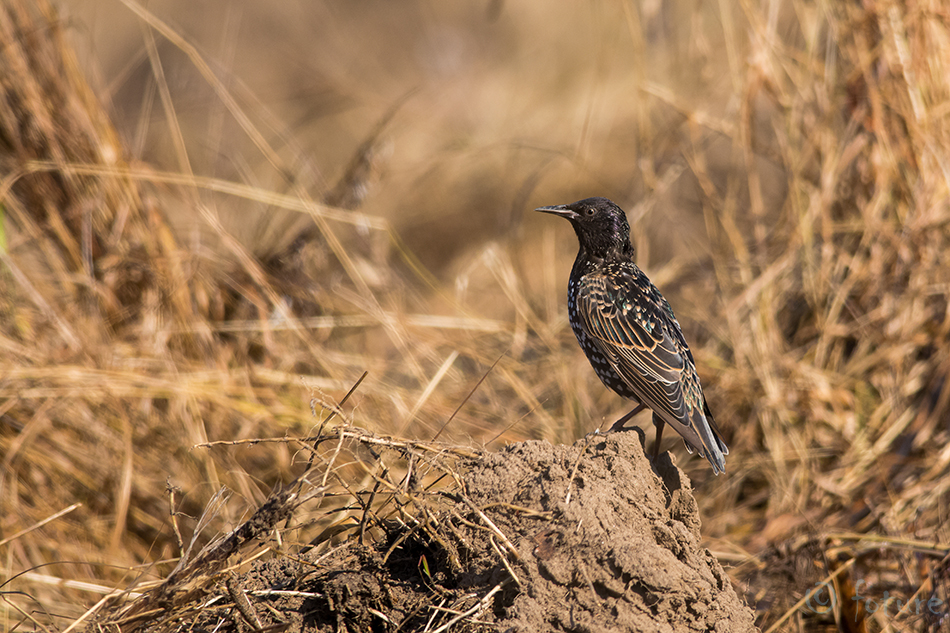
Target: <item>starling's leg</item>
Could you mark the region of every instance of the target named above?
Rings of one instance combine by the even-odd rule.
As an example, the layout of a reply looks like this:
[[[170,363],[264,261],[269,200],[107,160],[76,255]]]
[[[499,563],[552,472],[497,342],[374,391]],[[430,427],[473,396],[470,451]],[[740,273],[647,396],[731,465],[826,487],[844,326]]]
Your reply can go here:
[[[625,423],[635,415],[642,411],[645,407],[645,405],[641,403],[635,408],[627,414],[614,423],[610,429],[611,432],[618,431],[622,430]]]
[[[664,421],[654,414],[653,419],[654,427],[655,425],[656,434],[653,452],[653,461],[656,461],[659,455],[660,451],[661,440],[665,423]]]

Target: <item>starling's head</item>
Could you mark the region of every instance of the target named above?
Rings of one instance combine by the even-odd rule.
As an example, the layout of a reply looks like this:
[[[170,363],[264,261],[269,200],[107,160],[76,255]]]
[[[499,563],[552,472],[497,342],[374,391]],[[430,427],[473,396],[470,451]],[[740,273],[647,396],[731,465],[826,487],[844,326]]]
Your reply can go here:
[[[618,205],[603,197],[594,197],[581,200],[568,205],[548,206],[537,208],[536,211],[558,215],[570,221],[577,235],[581,248],[591,256],[603,259],[612,254],[633,257],[633,250],[629,238],[629,226],[625,213]]]

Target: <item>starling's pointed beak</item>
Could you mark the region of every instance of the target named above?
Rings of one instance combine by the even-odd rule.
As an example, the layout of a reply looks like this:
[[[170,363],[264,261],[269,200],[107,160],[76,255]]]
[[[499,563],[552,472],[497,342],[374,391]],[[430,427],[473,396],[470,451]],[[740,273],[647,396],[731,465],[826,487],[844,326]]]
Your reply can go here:
[[[554,206],[545,206],[534,209],[536,211],[557,215],[572,220],[578,218],[578,214],[566,205],[558,205]]]

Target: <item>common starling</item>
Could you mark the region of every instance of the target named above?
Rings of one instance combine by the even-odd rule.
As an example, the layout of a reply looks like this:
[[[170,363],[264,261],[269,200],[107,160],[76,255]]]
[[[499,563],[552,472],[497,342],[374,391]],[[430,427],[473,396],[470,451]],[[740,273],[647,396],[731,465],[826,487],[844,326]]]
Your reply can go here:
[[[670,305],[655,286],[634,262],[634,249],[629,240],[629,225],[623,210],[607,198],[593,197],[567,205],[540,207],[537,211],[558,215],[570,221],[578,238],[580,247],[571,272],[568,288],[568,317],[576,338],[598,376],[605,385],[623,397],[636,402],[638,406],[614,424],[611,430],[620,430],[626,421],[647,406],[652,410],[656,434],[654,460],[658,454],[664,424],[669,424],[683,437],[689,452],[697,451],[710,462],[715,474],[723,473],[728,449],[706,403],[692,355]]]

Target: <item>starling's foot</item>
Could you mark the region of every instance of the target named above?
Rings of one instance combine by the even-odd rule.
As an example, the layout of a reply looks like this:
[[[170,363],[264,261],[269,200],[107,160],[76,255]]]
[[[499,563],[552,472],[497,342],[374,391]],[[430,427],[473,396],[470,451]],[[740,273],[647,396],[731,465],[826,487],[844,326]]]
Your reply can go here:
[[[611,432],[619,431],[623,430],[624,424],[635,415],[642,411],[646,406],[643,404],[639,404],[638,406],[618,420],[611,426],[610,431]]]

